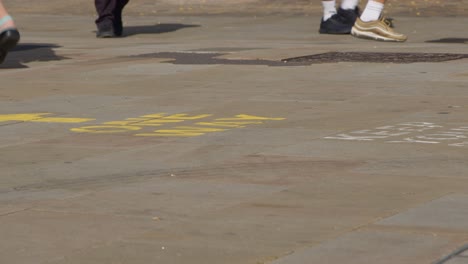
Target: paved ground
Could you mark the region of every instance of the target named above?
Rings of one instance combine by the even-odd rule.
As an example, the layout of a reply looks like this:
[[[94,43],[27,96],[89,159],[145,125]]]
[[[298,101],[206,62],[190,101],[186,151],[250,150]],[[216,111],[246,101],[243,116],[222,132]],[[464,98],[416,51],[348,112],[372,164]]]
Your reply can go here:
[[[318,17],[277,16],[257,17],[128,17],[126,38],[107,40],[94,39],[92,16],[17,15],[24,36],[21,44],[0,68],[0,235],[0,263],[18,264],[99,263],[263,263],[286,264],[322,263],[333,264],[390,263],[427,264],[440,260],[450,264],[466,261],[466,252],[443,259],[468,243],[468,170],[466,158],[468,151],[468,59],[467,32],[463,18],[431,18],[397,17],[397,28],[411,36],[404,44],[382,43],[355,39],[349,36],[322,36],[317,33]],[[351,61],[327,63],[283,63],[280,59],[342,51],[324,56],[336,60],[352,57]],[[412,58],[416,61],[445,58],[438,53],[461,54],[457,60],[437,62],[396,63],[369,63],[370,58],[391,54],[394,62]],[[411,56],[397,53],[415,53]]]
[[[129,14],[134,16],[149,15],[212,15],[216,14],[229,15],[240,15],[244,16],[261,15],[286,14],[291,15],[316,15],[321,13],[321,0],[176,0],[132,0],[125,9],[125,14]],[[468,9],[466,8],[468,0],[452,0],[448,1],[434,0],[386,0],[385,12],[395,15],[424,16],[468,16]],[[93,1],[83,0],[48,0],[47,2],[24,0],[2,0],[13,14],[22,13],[35,14],[94,15],[95,11]],[[360,4],[362,8],[366,4],[367,0],[362,0]]]

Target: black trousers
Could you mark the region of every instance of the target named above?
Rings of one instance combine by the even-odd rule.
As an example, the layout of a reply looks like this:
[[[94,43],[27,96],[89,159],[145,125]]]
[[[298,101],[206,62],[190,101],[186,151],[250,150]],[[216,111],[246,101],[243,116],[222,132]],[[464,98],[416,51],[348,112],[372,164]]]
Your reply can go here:
[[[95,0],[95,5],[98,16],[97,20],[95,21],[98,28],[103,28],[111,26],[117,31],[122,30],[122,12],[125,6],[130,0]]]

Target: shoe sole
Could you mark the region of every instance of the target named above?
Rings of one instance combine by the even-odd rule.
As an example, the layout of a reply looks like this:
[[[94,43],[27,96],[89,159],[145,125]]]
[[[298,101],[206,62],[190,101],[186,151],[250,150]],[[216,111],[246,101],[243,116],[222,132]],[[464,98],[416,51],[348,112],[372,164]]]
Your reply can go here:
[[[4,32],[0,35],[4,35],[0,41],[0,65],[4,61],[9,51],[15,47],[19,41],[20,39],[20,35],[18,31],[16,30],[9,30]]]
[[[346,31],[333,31],[319,30],[319,33],[322,34],[327,34],[342,35],[350,34],[352,32],[348,30]]]
[[[382,36],[372,32],[366,31],[361,31],[353,27],[351,31],[351,35],[356,36],[354,37],[360,38],[374,40],[388,42],[403,42],[407,40],[405,38],[404,40],[398,39],[390,38]]]
[[[322,34],[335,34],[339,35],[350,34],[352,26],[348,26],[350,27],[345,29],[339,30],[328,30],[323,28],[319,28],[319,33]]]
[[[113,33],[103,33],[96,36],[98,38],[114,38],[117,36]]]

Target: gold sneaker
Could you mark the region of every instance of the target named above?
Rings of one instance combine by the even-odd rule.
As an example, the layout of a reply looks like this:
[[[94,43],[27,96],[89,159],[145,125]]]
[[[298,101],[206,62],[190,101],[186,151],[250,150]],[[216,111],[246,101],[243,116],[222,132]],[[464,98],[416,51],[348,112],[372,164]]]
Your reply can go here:
[[[353,27],[352,26],[351,34],[356,37],[360,38],[376,40],[380,41],[403,42],[407,40],[407,36],[403,34],[397,33],[392,29],[392,24],[388,20],[382,17],[376,21],[364,22],[358,17],[356,21]]]

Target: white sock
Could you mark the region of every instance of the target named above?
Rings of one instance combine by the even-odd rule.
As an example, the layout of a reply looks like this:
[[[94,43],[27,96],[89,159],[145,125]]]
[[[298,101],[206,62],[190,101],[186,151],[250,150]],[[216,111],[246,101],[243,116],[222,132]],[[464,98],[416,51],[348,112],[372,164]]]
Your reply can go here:
[[[334,0],[330,0],[332,1],[322,1],[323,11],[323,21],[325,21],[327,20],[335,14],[337,13],[336,8],[336,1]]]
[[[0,17],[0,33],[4,31],[5,30],[15,28],[15,26],[11,16],[7,15],[3,17]]]
[[[345,10],[353,10],[358,6],[359,2],[359,0],[342,0],[341,4],[341,8]]]
[[[382,3],[370,0],[369,0],[360,18],[363,22],[367,22],[374,21],[378,20],[384,8],[384,4]]]

